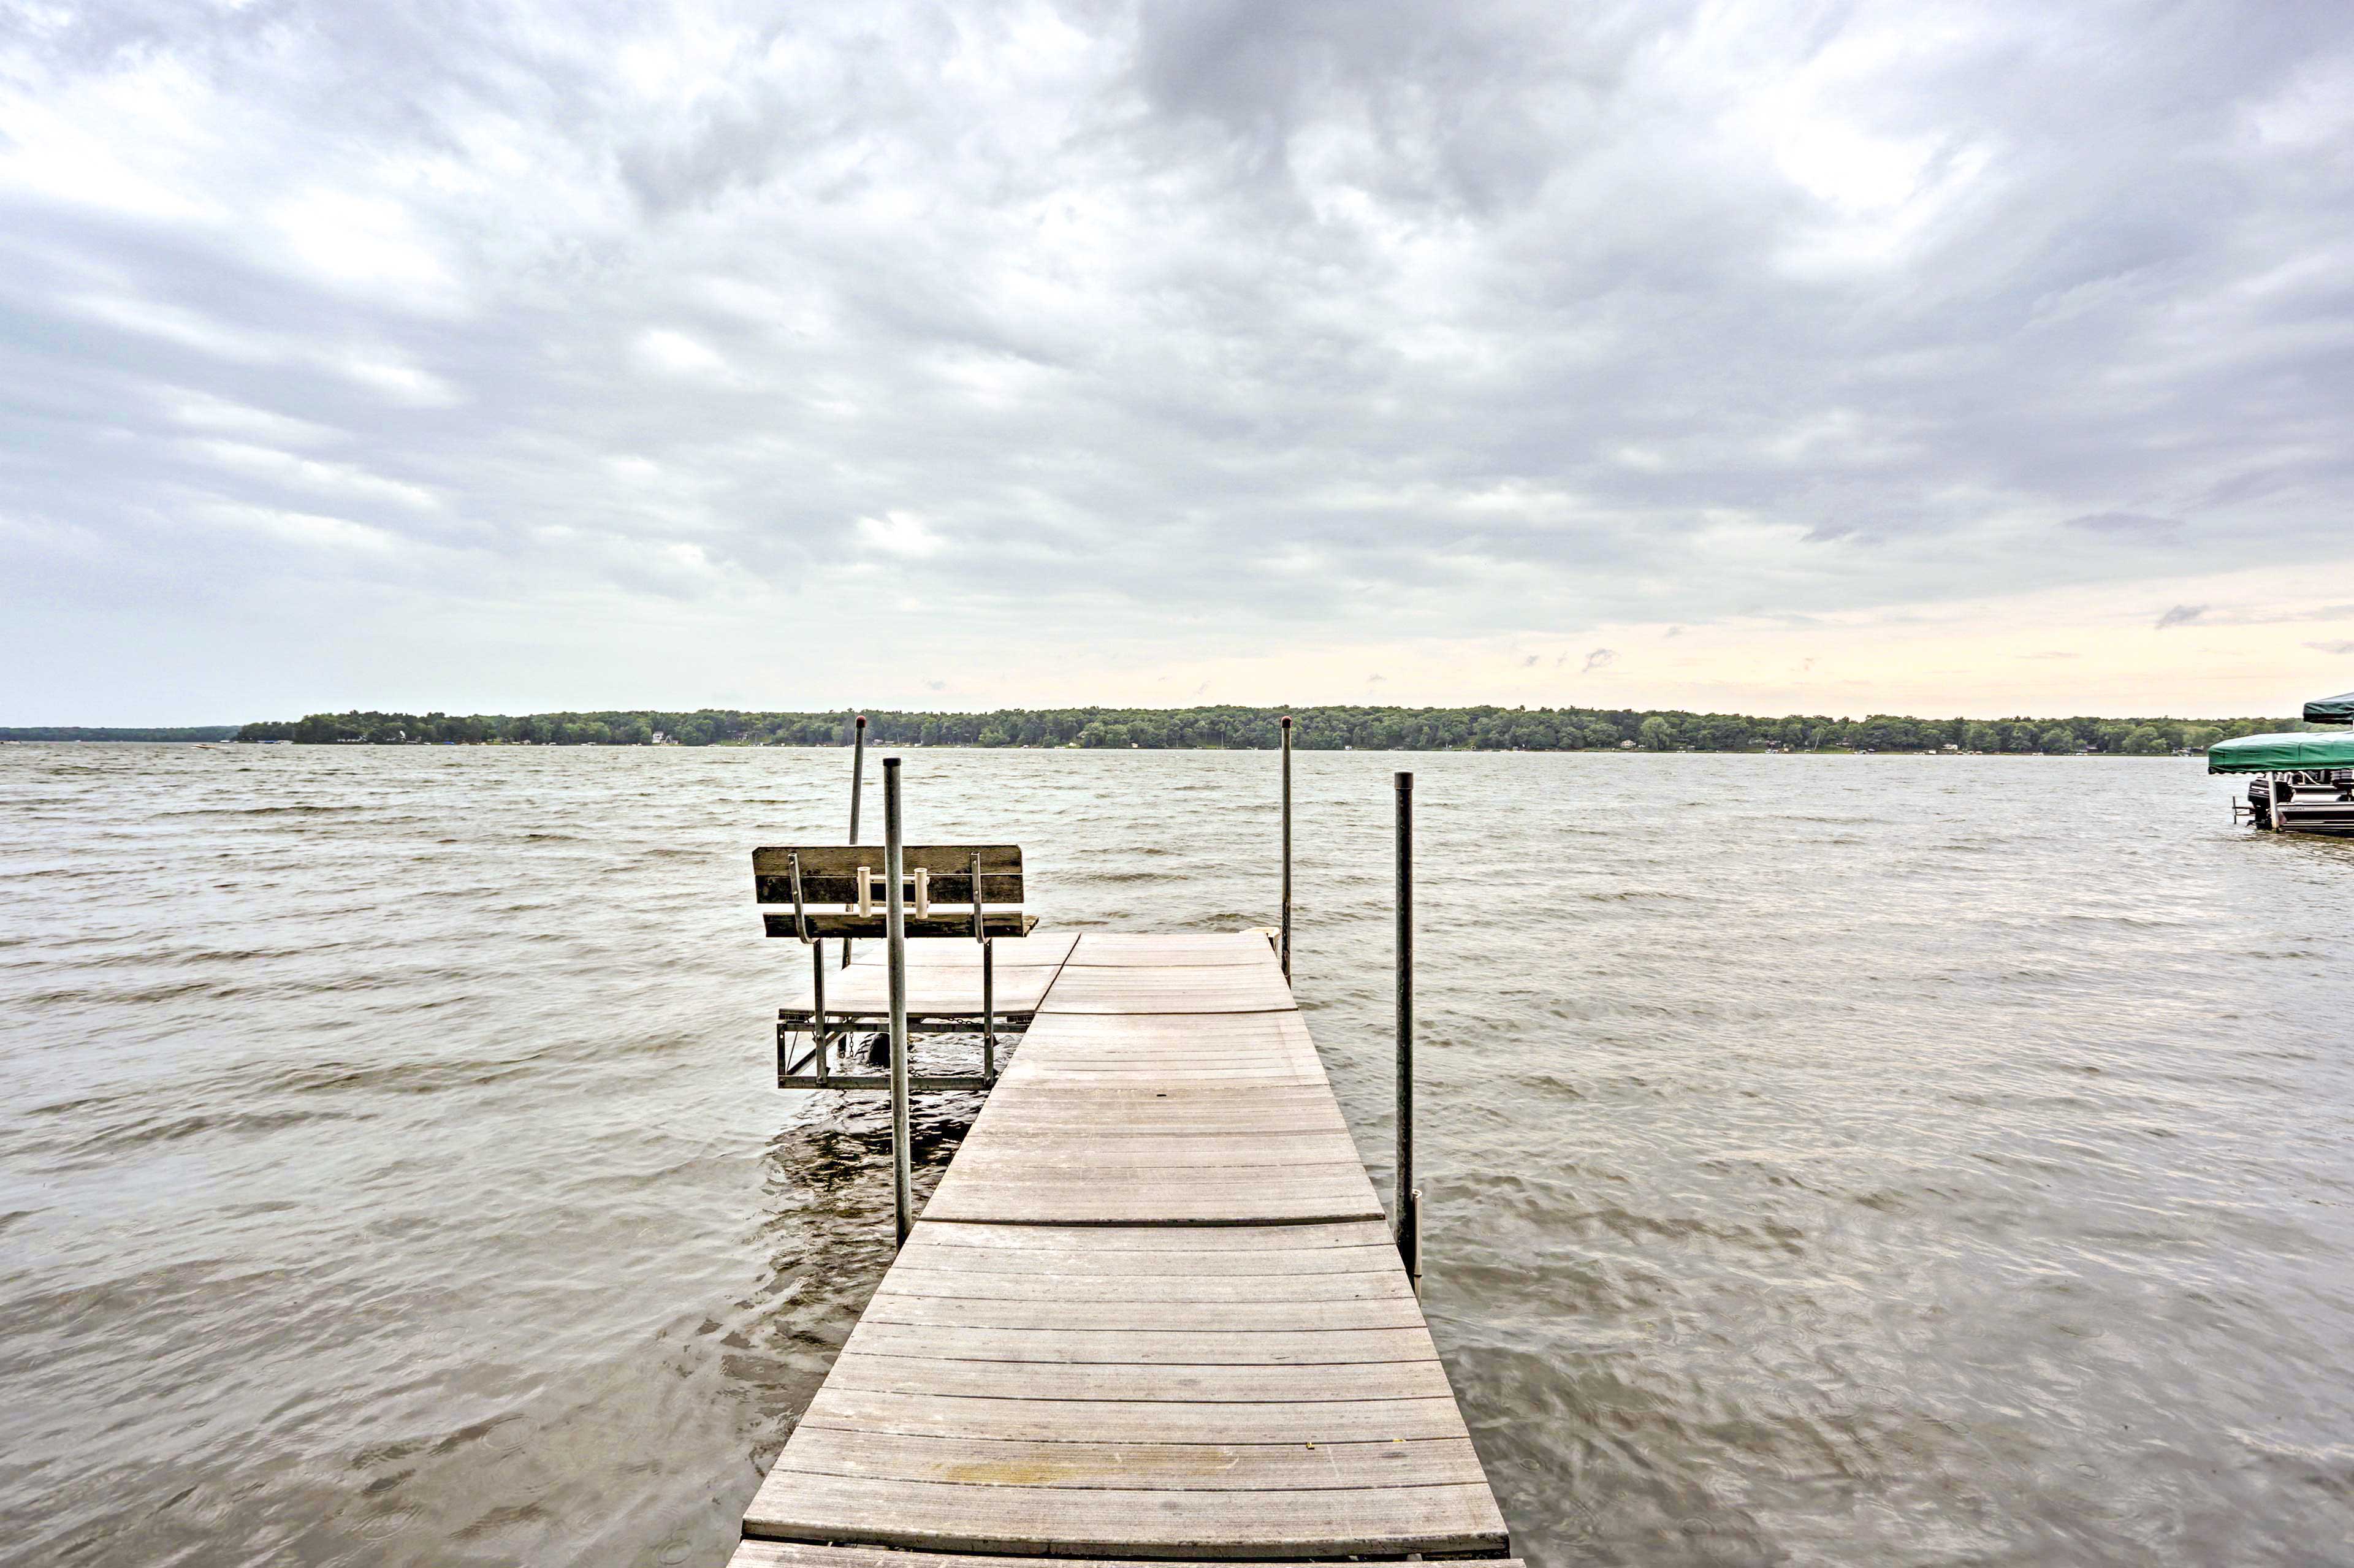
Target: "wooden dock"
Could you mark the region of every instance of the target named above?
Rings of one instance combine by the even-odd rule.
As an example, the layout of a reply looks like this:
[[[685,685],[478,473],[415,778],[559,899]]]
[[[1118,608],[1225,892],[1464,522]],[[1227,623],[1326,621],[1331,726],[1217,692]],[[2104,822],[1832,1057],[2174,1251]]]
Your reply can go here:
[[[733,1568],[1017,1568],[1020,1559],[1325,1562],[1342,1558],[1506,1557],[1509,1539],[1407,1277],[1304,1022],[1267,941],[1258,937],[1087,935],[1055,958],[1023,1042],[749,1509]],[[960,981],[937,972],[923,980],[950,1001]]]

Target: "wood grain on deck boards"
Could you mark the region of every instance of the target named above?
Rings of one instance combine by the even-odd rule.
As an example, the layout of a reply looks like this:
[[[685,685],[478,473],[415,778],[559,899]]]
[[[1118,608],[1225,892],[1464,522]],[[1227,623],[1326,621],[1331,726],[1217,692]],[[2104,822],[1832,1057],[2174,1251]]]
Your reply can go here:
[[[1245,1249],[1171,1254],[1116,1247],[1089,1248],[1046,1227],[1018,1227],[1045,1236],[1053,1245],[1030,1254],[991,1247],[940,1247],[938,1255],[918,1255],[908,1260],[911,1268],[923,1273],[954,1274],[981,1280],[1000,1277],[1050,1280],[1086,1276],[1111,1282],[1129,1276],[1167,1276],[1173,1280],[1235,1277],[1264,1280],[1289,1279],[1312,1275],[1383,1275],[1386,1270],[1384,1250],[1394,1255],[1394,1243],[1385,1240],[1370,1247],[1312,1247],[1295,1253],[1262,1253]],[[999,1234],[991,1227],[960,1225],[941,1228],[943,1233]],[[1221,1234],[1219,1227],[1201,1227],[1208,1234]]]
[[[1069,1568],[1069,1559],[1023,1558],[1001,1555],[973,1556],[937,1552],[912,1553],[885,1548],[823,1546],[800,1542],[746,1541],[730,1561],[729,1568]],[[1166,1559],[1150,1561],[1091,1559],[1091,1568],[1188,1568],[1182,1562]],[[1518,1559],[1494,1559],[1483,1563],[1481,1568],[1525,1568]],[[1292,1568],[1286,1563],[1269,1563],[1267,1568]]]
[[[1014,1224],[1203,1224],[1379,1219],[1381,1210],[1305,1029],[1295,1012],[1206,1015],[1203,1033],[1224,1054],[1214,1065],[1183,1060],[1181,1027],[1197,1020],[1160,1014],[1142,1031],[1153,1043],[1131,1061],[1119,1055],[1125,1016],[1090,1017],[1080,1027],[1052,1009],[1075,973],[1066,967],[1006,1078],[991,1097],[924,1213],[934,1221]],[[1220,979],[1204,990],[1225,994],[1225,980],[1246,973],[1284,990],[1271,959],[1263,964],[1184,970],[1097,970],[1124,981],[1137,976]]]
[[[1166,969],[1092,967],[1066,963],[1041,1011],[1054,1012],[1195,1013],[1291,1011],[1297,1004],[1275,965],[1257,963]]]
[[[1444,1393],[1416,1398],[1229,1402],[1002,1398],[864,1391],[829,1383],[806,1410],[799,1425],[960,1438],[1216,1444],[1310,1443],[1455,1437],[1463,1431],[1458,1411]]]
[[[1304,1020],[1293,1006],[1288,1005],[1251,1012],[1164,1013],[1139,1015],[1102,1014],[1051,1011],[1036,1025],[1053,1040],[1084,1044],[1118,1044],[1135,1048],[1264,1048],[1271,1043],[1313,1045]]]
[[[1212,1189],[1205,1179],[1189,1175],[1170,1181],[1184,1181],[1198,1188],[1191,1195],[1092,1191],[1100,1180],[1075,1171],[1056,1179],[998,1186],[985,1195],[943,1188],[926,1207],[926,1217],[949,1223],[1023,1224],[1075,1226],[1150,1224],[1235,1225],[1276,1224],[1362,1217],[1380,1211],[1362,1173],[1355,1181],[1322,1181],[1272,1192],[1245,1181],[1221,1181]],[[1033,1221],[1009,1217],[1020,1209],[1053,1213],[1056,1218]]]
[[[1184,1075],[1173,1068],[1110,1064],[1080,1063],[1039,1068],[1073,1087],[1138,1086],[1158,1088],[1180,1077],[1193,1083],[1250,1085],[1278,1086],[1314,1081],[1304,1068],[1261,1065],[1206,1067]]]
[[[1074,1114],[1068,1106],[1049,1112],[1008,1114],[991,1129],[1020,1129],[1096,1138],[1108,1142],[1129,1136],[1209,1132],[1254,1134],[1279,1132],[1341,1133],[1346,1131],[1336,1112],[1328,1116],[1309,1108],[1278,1106],[1261,1107],[1209,1106],[1181,1101],[1174,1096],[1160,1100],[1150,1093],[1113,1095],[1091,1089],[1094,1115]],[[1290,1086],[1251,1085],[1253,1093],[1269,1093]],[[1133,1123],[1129,1128],[1105,1123],[1109,1117],[1125,1117]]]
[[[1047,1111],[1068,1107],[1093,1114],[1098,1105],[1113,1101],[1124,1093],[1145,1109],[1154,1098],[1232,1110],[1252,1109],[1263,1104],[1337,1114],[1337,1102],[1325,1080],[1245,1091],[1184,1075],[1181,1065],[1171,1064],[1172,1082],[1163,1088],[1128,1092],[1108,1086],[1095,1090],[1059,1082],[1052,1072],[1053,1055],[1041,1051],[1017,1079],[1008,1067],[1007,1102]],[[991,1106],[1000,1103],[993,1095]]]
[[[1238,1130],[1283,1126],[1337,1129],[1346,1127],[1328,1085],[1322,1083],[1229,1084],[1172,1075],[1165,1084],[1082,1083],[1061,1079],[1035,1067],[1017,1078],[1012,1067],[983,1109],[991,1125],[1078,1128],[1093,1127],[1111,1135],[1122,1128],[1152,1130],[1222,1127]]]
[[[1316,1334],[1355,1330],[1423,1328],[1422,1314],[1412,1298],[1213,1302],[1184,1300],[946,1298],[896,1292],[873,1298],[862,1320],[880,1324],[1045,1332],[1180,1334],[1220,1338],[1237,1333]]]
[[[1154,1277],[1140,1281],[1132,1275],[1032,1271],[1013,1273],[903,1266],[893,1270],[888,1290],[904,1297],[975,1300],[1058,1300],[1066,1304],[1087,1302],[1245,1303],[1365,1300],[1412,1301],[1412,1291],[1400,1276],[1382,1271],[1250,1276],[1212,1275]]]
[[[1204,1133],[1267,1135],[1288,1133],[1340,1136],[1346,1128],[1336,1119],[1295,1107],[1221,1107],[1153,1100],[1148,1093],[1141,1105],[1132,1098],[1102,1096],[1095,1102],[1101,1115],[1094,1119],[1068,1115],[1007,1115],[993,1129],[1112,1143],[1131,1138]],[[1136,1124],[1129,1129],[1105,1125],[1103,1118],[1115,1116],[1131,1117]],[[1269,1091],[1289,1086],[1251,1085],[1253,1090]]]
[[[1204,1092],[1217,1092],[1207,1075],[1222,1071],[1284,1072],[1311,1075],[1313,1089],[1323,1094],[1327,1083],[1320,1064],[1309,1050],[1273,1042],[1257,1050],[1243,1050],[1200,1057],[1147,1047],[1125,1054],[1109,1043],[1076,1044],[1063,1039],[1033,1056],[1028,1077],[1053,1081],[1064,1071],[1121,1069],[1137,1072],[1158,1072],[1176,1077],[1181,1086]]]
[[[1314,1045],[1304,1032],[1268,1027],[1248,1032],[1220,1030],[1215,1023],[1257,1022],[1267,1024],[1299,1019],[1295,1012],[1260,1012],[1204,1014],[1079,1014],[1046,1012],[1039,1022],[1046,1027],[1043,1042],[1056,1060],[1096,1058],[1190,1065],[1239,1060],[1317,1062]],[[1165,1033],[1107,1032],[1066,1027],[1074,1020],[1082,1018],[1092,1023],[1133,1021],[1200,1026],[1172,1029]]]
[[[1059,1003],[1087,987],[1068,967],[1059,971],[1034,1026],[1059,1050],[1183,1056],[1193,1054],[1230,1054],[1315,1050],[1299,1012],[1288,1007],[1220,1010],[1204,1012],[1073,1012]],[[1088,973],[1110,978],[1104,983],[1125,982],[1128,971],[1098,970]],[[1249,972],[1232,969],[1219,972],[1234,975]]]
[[[1128,1253],[1179,1255],[1261,1252],[1280,1255],[1276,1266],[1288,1266],[1296,1259],[1322,1249],[1394,1246],[1386,1225],[1375,1221],[1228,1231],[1140,1227],[1068,1237],[1034,1229],[932,1228],[917,1225],[900,1256],[912,1258],[934,1248],[1021,1255],[1080,1249],[1092,1256]]]
[[[1436,1359],[1355,1364],[1339,1378],[1325,1365],[1177,1365],[1123,1362],[1026,1363],[1012,1375],[1002,1363],[922,1355],[867,1355],[844,1350],[825,1385],[878,1392],[998,1400],[1013,1414],[1014,1405],[1035,1399],[1163,1404],[1177,1411],[1194,1404],[1331,1402],[1343,1396],[1353,1399],[1453,1398],[1443,1367]]]
[[[1328,1490],[1337,1484],[1414,1487],[1476,1482],[1483,1478],[1469,1440],[1462,1437],[1348,1439],[1250,1444],[1171,1441],[1116,1443],[1079,1438],[1045,1440],[916,1435],[804,1426],[811,1435],[784,1463],[792,1473],[910,1481],[1087,1489],[1198,1491]]]
[[[1033,1068],[1025,1076],[1002,1086],[1003,1101],[993,1095],[989,1106],[1006,1105],[1006,1120],[1034,1121],[1043,1125],[1116,1118],[1110,1126],[1124,1124],[1129,1118],[1162,1118],[1181,1124],[1187,1117],[1246,1127],[1287,1120],[1299,1125],[1343,1126],[1328,1085],[1321,1083],[1257,1085],[1243,1088],[1207,1080],[1192,1080],[1173,1074],[1166,1086],[1097,1085],[1056,1079],[1044,1068]]]
[[[1077,1149],[1100,1150],[1108,1156],[1150,1163],[1244,1162],[1254,1154],[1260,1163],[1322,1162],[1354,1159],[1354,1146],[1340,1128],[1283,1128],[1229,1130],[1210,1128],[1162,1129],[1037,1128],[1010,1118],[992,1128],[988,1148],[975,1155],[1000,1158],[1013,1154],[1044,1158]]]
[[[1197,1097],[1215,1093],[1227,1100],[1248,1098],[1221,1085],[1221,1076],[1235,1074],[1274,1075],[1291,1086],[1316,1091],[1300,1097],[1310,1102],[1329,1093],[1320,1065],[1304,1057],[1270,1054],[1254,1058],[1219,1059],[1199,1063],[1147,1055],[1127,1058],[1094,1054],[1073,1054],[1067,1047],[1034,1055],[1014,1087],[1027,1098],[1031,1086],[1043,1086],[1052,1093],[1065,1089],[1117,1088],[1117,1083],[1100,1083],[1080,1075],[1121,1074],[1159,1077],[1163,1081],[1150,1086],[1154,1093],[1183,1090]]]
[[[1199,1014],[1095,1014],[1049,1013],[1041,1021],[1045,1039],[1058,1056],[1108,1055],[1126,1059],[1189,1063],[1228,1059],[1299,1056],[1315,1060],[1313,1044],[1303,1030],[1272,1027],[1285,1022],[1297,1023],[1299,1015],[1289,1011]],[[1171,1027],[1165,1030],[1103,1029],[1093,1026],[1130,1022]],[[1262,1025],[1247,1031],[1217,1027],[1228,1023]]]
[[[1082,1128],[1063,1139],[1000,1146],[988,1137],[985,1112],[924,1210],[927,1220],[1013,1224],[1182,1224],[1375,1220],[1383,1211],[1344,1128],[1331,1128],[1323,1138],[1258,1139],[1227,1137],[1158,1139],[1091,1136]]]
[[[1341,1166],[1352,1174],[1363,1173],[1352,1142],[1342,1129],[1327,1129],[1240,1135],[1193,1133],[1149,1136],[1113,1134],[1098,1136],[1080,1128],[1060,1138],[1009,1133],[971,1154],[975,1170],[1005,1180],[1038,1179],[1076,1167],[1110,1171],[1227,1169],[1250,1172],[1263,1180],[1269,1172],[1312,1171],[1315,1167]]]
[[[1225,1108],[1146,1100],[1142,1107],[1129,1099],[1102,1095],[1096,1103],[1105,1116],[1129,1114],[1138,1124],[1127,1131],[1082,1118],[1011,1116],[1000,1122],[997,1128],[1111,1144],[1136,1138],[1203,1133],[1264,1135],[1284,1133],[1341,1136],[1346,1127],[1309,1111],[1278,1107],[1254,1112],[1241,1107]],[[1288,1086],[1252,1085],[1253,1089]]]
[[[741,1568],[949,1568],[940,1552],[986,1552],[977,1568],[1024,1568],[1018,1557],[1298,1562],[1439,1553],[1503,1554],[1509,1542],[1423,1317],[1303,1020],[1263,938],[1116,938],[1087,934],[1054,974],[1029,1033],[745,1517],[746,1534],[807,1542]]]
[[[1435,1348],[1424,1327],[1283,1332],[1230,1331],[1212,1333],[1170,1331],[970,1330],[948,1334],[928,1327],[878,1322],[868,1317],[854,1329],[844,1348],[869,1355],[904,1354],[983,1361],[1006,1367],[1004,1389],[1018,1393],[1025,1374],[1018,1369],[1027,1363],[1116,1363],[1143,1365],[1327,1365],[1436,1359]]]
[[[1321,1079],[1320,1064],[1310,1047],[1278,1039],[1228,1044],[1206,1041],[1199,1050],[1144,1044],[1123,1050],[1118,1042],[1056,1037],[1032,1056],[1032,1076],[1047,1075],[1061,1068],[1119,1067],[1142,1071],[1160,1070],[1188,1074],[1229,1070],[1277,1070],[1312,1073]],[[1289,1016],[1256,1014],[1239,1016]]]
[[[1058,1183],[1074,1179],[1142,1187],[1174,1181],[1323,1186],[1363,1180],[1363,1168],[1336,1133],[1327,1141],[1293,1148],[1257,1148],[1231,1139],[1177,1150],[1165,1146],[1138,1147],[1134,1139],[1074,1140],[1062,1148],[1042,1150],[988,1149],[973,1153],[966,1181],[995,1187]],[[1128,1202],[1145,1202],[1153,1197],[1149,1191],[1125,1194]]]
[[[1188,1037],[1121,1039],[1055,1029],[1044,1040],[1039,1058],[1053,1063],[1113,1062],[1187,1068],[1248,1064],[1320,1065],[1311,1043],[1273,1032],[1254,1037],[1222,1037],[1206,1030]],[[1182,1015],[1187,1023],[1213,1019],[1290,1019],[1295,1013],[1261,1013]],[[1049,1014],[1049,1022],[1059,1022],[1075,1015]],[[1164,1020],[1172,1015],[1140,1015]]]
[[[1278,1067],[1324,1077],[1314,1044],[1298,1012],[1286,1011],[1195,1014],[1083,1014],[1046,1011],[1035,1021],[1028,1041],[1034,1074],[1070,1065],[1124,1065],[1192,1070],[1246,1066]]]
[[[1172,1072],[1189,1075],[1225,1070],[1310,1071],[1321,1065],[1306,1049],[1274,1041],[1257,1047],[1224,1047],[1198,1052],[1147,1046],[1124,1051],[1114,1042],[1073,1042],[1066,1039],[1057,1041],[1033,1057],[1032,1076],[1045,1075],[1061,1069],[1123,1067],[1129,1070]]]
[[[746,1515],[746,1534],[944,1550],[1041,1552],[1058,1555],[1191,1556],[1257,1559],[1506,1551],[1503,1525],[1486,1483],[1268,1491],[1063,1489],[876,1479],[789,1472],[779,1466]],[[855,1531],[840,1529],[840,1520],[861,1520]]]
[[[1083,934],[1073,961],[1087,967],[1135,967],[1161,968],[1257,963],[1270,960],[1273,949],[1265,938],[1245,934],[1155,936],[1089,932]]]

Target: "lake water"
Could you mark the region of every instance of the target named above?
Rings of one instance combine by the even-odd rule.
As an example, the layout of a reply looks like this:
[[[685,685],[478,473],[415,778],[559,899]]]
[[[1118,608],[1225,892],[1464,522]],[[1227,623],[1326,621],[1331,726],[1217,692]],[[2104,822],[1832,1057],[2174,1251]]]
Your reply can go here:
[[[1298,991],[1376,1178],[1389,1160],[1389,770],[1419,774],[1423,1163],[1432,1323],[1520,1550],[1535,1564],[2325,1563],[2354,1551],[2354,843],[2250,834],[2195,761],[2120,759],[1301,754]],[[709,1565],[889,1258],[888,1125],[879,1097],[785,1094],[773,1087],[773,1007],[802,949],[759,938],[745,852],[756,842],[841,838],[846,751],[17,747],[0,758],[0,1562],[32,1564]],[[1226,931],[1274,916],[1274,758],[1262,753],[907,752],[910,837],[1021,841],[1049,926]],[[918,1100],[924,1189],[977,1107],[971,1096]]]

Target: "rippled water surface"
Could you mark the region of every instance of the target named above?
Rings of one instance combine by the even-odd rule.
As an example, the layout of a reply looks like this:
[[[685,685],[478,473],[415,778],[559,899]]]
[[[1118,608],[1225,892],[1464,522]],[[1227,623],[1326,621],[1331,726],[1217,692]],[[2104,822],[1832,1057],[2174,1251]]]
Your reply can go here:
[[[1384,1175],[1389,1150],[1388,770],[1414,767],[1421,802],[1423,1113],[1433,1324],[1520,1549],[1535,1563],[2337,1563],[2354,1551],[2354,844],[2248,834],[2195,762],[2084,759],[1302,754],[1299,991],[1366,1156]],[[724,1564],[737,1516],[889,1257],[888,1127],[875,1098],[776,1091],[769,1019],[798,947],[759,938],[745,852],[757,842],[840,839],[849,768],[844,751],[22,747],[0,750],[0,1560],[12,1563]],[[913,751],[907,761],[911,837],[1024,842],[1039,913],[1063,927],[1227,930],[1273,916],[1273,759],[1262,754]],[[927,1188],[976,1107],[943,1096],[919,1103]]]

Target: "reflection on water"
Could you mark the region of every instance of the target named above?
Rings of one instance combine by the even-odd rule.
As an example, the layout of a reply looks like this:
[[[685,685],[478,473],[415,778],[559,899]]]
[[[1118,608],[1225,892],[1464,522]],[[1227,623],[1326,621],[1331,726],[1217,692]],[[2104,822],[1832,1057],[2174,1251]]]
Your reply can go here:
[[[1420,774],[1424,1113],[1433,1322],[1521,1550],[1536,1563],[2322,1563],[2354,1540],[2354,1297],[2348,1149],[2354,844],[2249,835],[2194,764],[2129,759],[1301,755],[1299,990],[1366,1156],[1386,1174],[1389,768]],[[842,752],[16,747],[0,753],[0,1562],[721,1564],[743,1506],[889,1259],[888,1120],[881,1097],[778,1093],[769,1019],[801,948],[758,938],[744,850],[838,833],[847,768]],[[908,753],[910,834],[1023,842],[1048,924],[1219,931],[1272,916],[1272,759],[1262,755]],[[917,1183],[928,1192],[979,1100],[920,1097]]]

